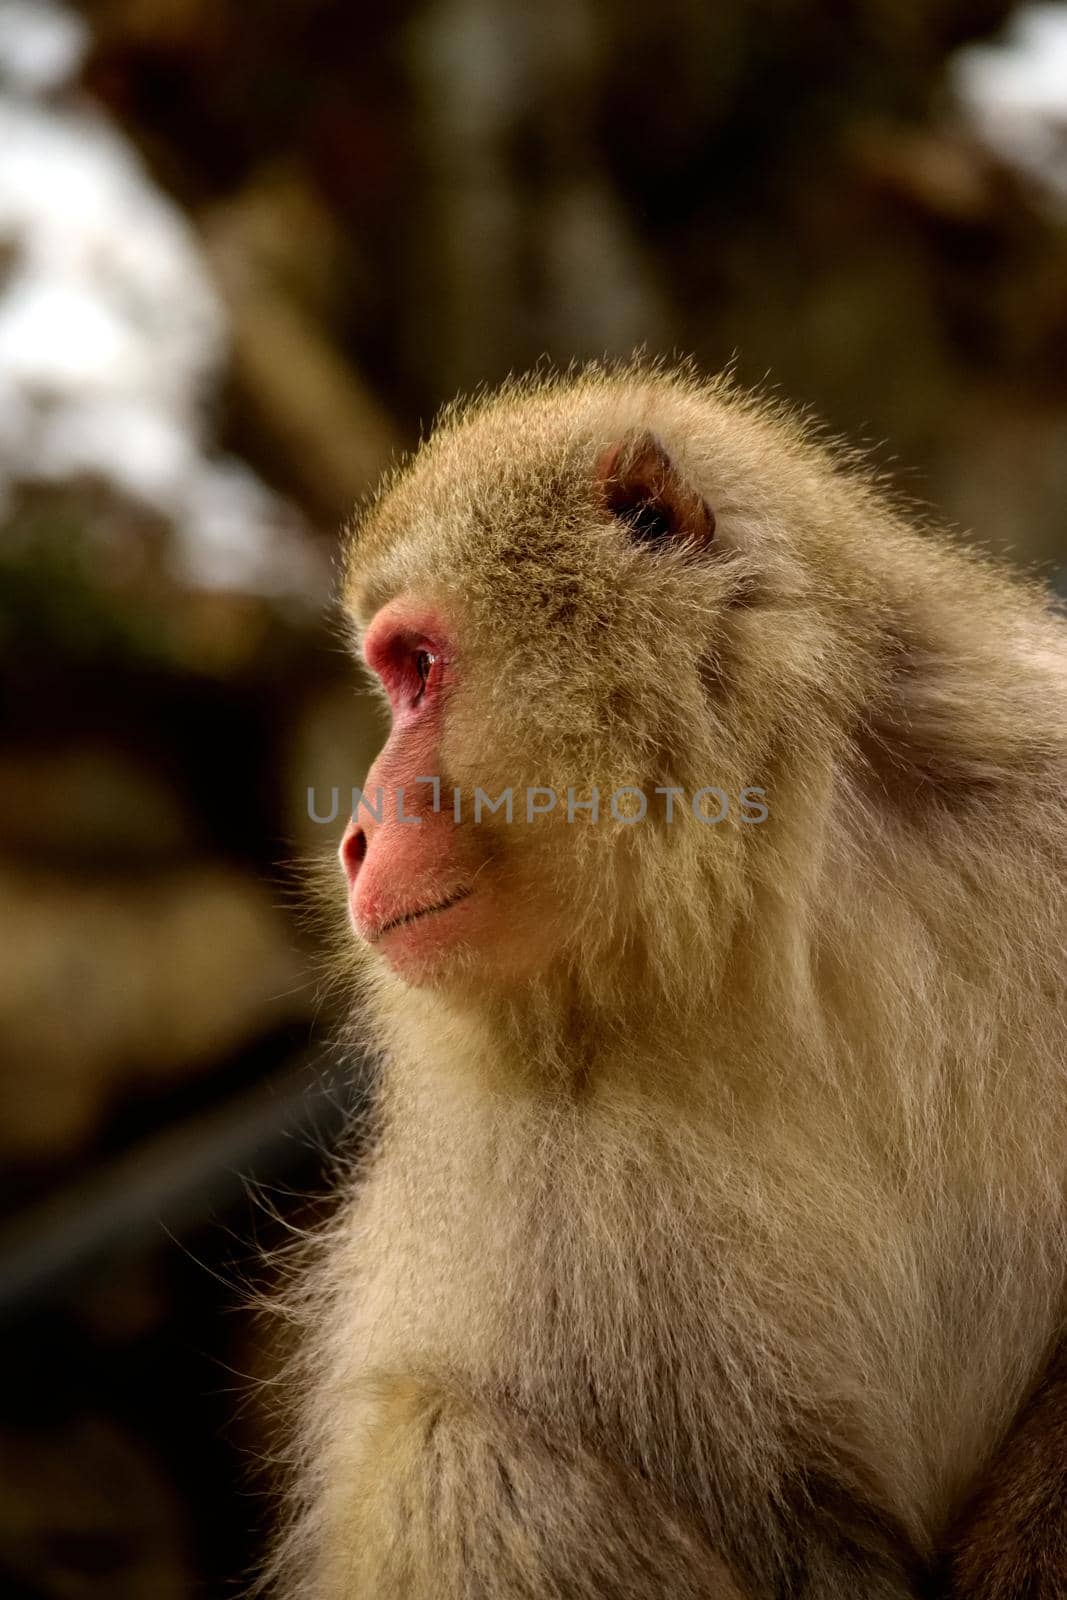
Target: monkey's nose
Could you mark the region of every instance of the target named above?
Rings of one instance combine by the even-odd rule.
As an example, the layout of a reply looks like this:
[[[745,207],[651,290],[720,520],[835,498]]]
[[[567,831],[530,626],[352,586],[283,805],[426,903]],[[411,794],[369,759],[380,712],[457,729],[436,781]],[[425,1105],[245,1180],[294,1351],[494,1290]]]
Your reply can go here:
[[[354,820],[350,820],[342,839],[339,849],[339,856],[350,888],[354,885],[367,851],[367,841],[364,829],[355,825]]]

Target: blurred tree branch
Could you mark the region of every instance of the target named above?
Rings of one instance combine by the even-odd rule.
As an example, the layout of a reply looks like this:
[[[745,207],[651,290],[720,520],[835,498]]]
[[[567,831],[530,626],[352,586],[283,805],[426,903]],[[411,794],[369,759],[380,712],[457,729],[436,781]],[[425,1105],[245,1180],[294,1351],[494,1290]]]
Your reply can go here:
[[[205,243],[230,316],[233,375],[240,399],[269,443],[284,458],[285,476],[297,486],[304,500],[331,524],[343,518],[376,481],[401,442],[398,429],[349,360],[343,356],[322,312],[323,293],[338,253],[334,222],[298,172],[290,170],[252,182],[236,198],[215,207],[202,218]]]

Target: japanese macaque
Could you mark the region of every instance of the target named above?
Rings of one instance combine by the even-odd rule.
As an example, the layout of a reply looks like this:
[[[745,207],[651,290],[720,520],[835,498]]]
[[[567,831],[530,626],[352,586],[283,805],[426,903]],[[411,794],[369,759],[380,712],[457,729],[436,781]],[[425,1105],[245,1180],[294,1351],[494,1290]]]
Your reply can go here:
[[[1043,592],[946,538],[912,526],[846,453],[825,448],[788,414],[692,376],[639,367],[519,383],[446,417],[351,532],[344,596],[367,665],[389,698],[393,727],[341,843],[359,1010],[381,1062],[373,1137],[302,1287],[302,1376],[292,1517],[277,1560],[284,1594],[322,1600],[894,1600],[928,1593],[956,1521],[1042,1372],[1063,1323],[1067,1266],[1067,981],[1064,904],[1067,631]],[[762,796],[762,813],[734,804],[721,821],[711,791]]]

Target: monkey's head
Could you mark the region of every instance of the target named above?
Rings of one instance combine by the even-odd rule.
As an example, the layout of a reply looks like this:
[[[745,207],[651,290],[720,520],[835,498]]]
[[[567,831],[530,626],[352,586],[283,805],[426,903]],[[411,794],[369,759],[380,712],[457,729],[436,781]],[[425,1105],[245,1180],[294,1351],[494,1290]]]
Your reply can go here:
[[[692,983],[695,944],[706,949],[709,980],[738,915],[787,843],[774,809],[786,765],[796,792],[818,793],[836,728],[861,693],[868,639],[847,620],[885,605],[890,581],[861,556],[850,564],[852,592],[842,593],[840,548],[864,495],[879,526],[883,558],[894,537],[892,517],[864,485],[848,484],[788,420],[685,377],[599,372],[572,380],[520,386],[445,418],[410,464],[393,476],[351,535],[344,595],[368,668],[388,698],[393,727],[341,845],[354,927],[363,943],[409,983],[493,991],[540,978],[611,973],[613,984]],[[820,550],[839,551],[820,576]]]

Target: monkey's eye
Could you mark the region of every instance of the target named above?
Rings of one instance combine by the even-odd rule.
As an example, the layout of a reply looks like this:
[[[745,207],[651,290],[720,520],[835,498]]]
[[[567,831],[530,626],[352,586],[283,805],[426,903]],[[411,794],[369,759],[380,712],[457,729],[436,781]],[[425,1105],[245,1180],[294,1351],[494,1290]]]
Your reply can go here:
[[[432,652],[424,649],[416,652],[414,662],[418,685],[412,704],[417,703],[422,697],[429,682],[433,667],[437,658]]]

